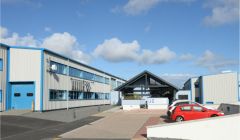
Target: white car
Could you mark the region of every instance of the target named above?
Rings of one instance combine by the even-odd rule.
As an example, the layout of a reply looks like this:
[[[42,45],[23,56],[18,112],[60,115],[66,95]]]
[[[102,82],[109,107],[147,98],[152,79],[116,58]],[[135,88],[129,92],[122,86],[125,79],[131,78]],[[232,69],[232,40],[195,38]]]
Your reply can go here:
[[[169,118],[172,112],[175,108],[176,106],[186,104],[196,104],[203,107],[202,105],[196,102],[195,102],[188,100],[177,100],[175,101],[170,105],[168,107],[167,115]]]

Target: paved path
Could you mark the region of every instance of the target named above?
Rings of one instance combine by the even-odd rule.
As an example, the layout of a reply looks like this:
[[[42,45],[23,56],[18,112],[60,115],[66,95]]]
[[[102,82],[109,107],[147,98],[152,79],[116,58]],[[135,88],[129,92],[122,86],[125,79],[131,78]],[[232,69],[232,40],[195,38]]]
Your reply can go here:
[[[134,137],[136,133],[150,117],[160,117],[160,115],[165,114],[165,111],[161,110],[143,110],[127,111],[117,110],[119,111],[111,112],[104,112],[96,115],[94,116],[99,116],[106,117],[97,121],[84,126],[71,131],[63,134],[58,137],[66,138],[71,139],[69,138],[75,139],[73,138],[84,139],[130,139]]]

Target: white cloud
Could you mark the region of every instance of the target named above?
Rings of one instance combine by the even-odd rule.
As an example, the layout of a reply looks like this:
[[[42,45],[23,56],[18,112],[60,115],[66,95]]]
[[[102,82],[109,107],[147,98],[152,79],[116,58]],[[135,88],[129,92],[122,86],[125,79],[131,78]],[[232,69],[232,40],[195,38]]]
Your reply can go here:
[[[70,56],[84,63],[88,63],[90,59],[88,55],[84,54],[81,50],[77,49],[79,48],[79,45],[76,38],[72,35],[67,32],[63,32],[65,33],[55,33],[48,37],[44,39],[44,40],[41,45],[41,47],[50,49],[62,54],[67,55],[65,56]]]
[[[53,31],[52,30],[50,27],[46,27],[45,26],[44,31],[49,32]]]
[[[180,61],[188,61],[192,60],[194,56],[192,54],[188,53],[184,54],[182,54],[179,58]]]
[[[226,68],[231,67],[229,66],[234,66],[238,64],[238,62],[234,60],[227,59],[221,56],[215,54],[209,50],[206,50],[201,57],[199,57],[196,63],[198,66],[206,68],[210,71],[213,72],[215,72],[223,70]]]
[[[210,0],[212,1],[208,1],[205,5],[206,8],[211,8],[212,12],[211,15],[205,17],[204,22],[207,25],[213,26],[226,24],[231,23],[237,21],[238,21],[239,17],[239,0]]]
[[[157,3],[161,0],[129,0],[127,4],[123,7],[124,12],[125,12],[130,15],[137,15],[141,13],[146,12],[157,4],[159,4]]]
[[[93,53],[95,57],[96,56],[99,56],[105,59],[105,60],[113,62],[128,61],[130,60],[131,61],[135,60],[138,56],[137,52],[139,51],[140,47],[140,46],[136,40],[130,43],[124,43],[120,40],[117,38],[111,38],[113,39],[106,40],[101,44],[96,47]]]
[[[10,35],[7,33],[9,32],[7,28],[3,27],[0,27],[1,34],[0,39],[2,44],[3,43],[14,46],[29,46],[36,47],[38,43],[38,41],[30,34],[25,35],[27,36],[19,36],[19,34],[14,32]]]
[[[160,64],[165,63],[171,60],[176,56],[175,52],[171,51],[168,47],[165,47],[161,48],[153,52],[154,51],[148,50],[143,50],[140,58],[140,63],[145,64]]]
[[[129,0],[127,4],[125,4],[122,8],[125,13],[129,15],[138,15],[142,13],[146,13],[147,12],[161,2],[167,2],[184,3],[189,3],[194,1],[196,0]],[[113,13],[120,11],[119,9],[122,9],[118,7],[120,6],[118,6],[113,9],[112,8],[112,12],[115,12]]]
[[[93,53],[93,55],[97,57],[101,57],[106,60],[112,62],[130,61],[134,61],[139,63],[142,64],[160,64],[165,63],[173,59],[176,55],[176,54],[167,47],[165,47],[161,48],[154,52],[150,50],[145,49],[141,50],[140,47],[139,43],[135,40],[129,43],[125,43],[120,40],[117,38],[111,38],[113,39],[106,40],[101,44],[96,47]]]
[[[7,28],[3,27],[0,27],[0,37],[2,38],[7,36],[8,35],[8,31]]]
[[[66,32],[62,33],[55,33],[47,37],[41,41],[39,41],[32,36],[33,35],[28,34],[25,36],[19,36],[18,33],[13,33],[10,35],[8,35],[8,29],[3,27],[0,27],[1,35],[1,39],[0,37],[1,43],[3,43],[12,46],[23,46],[36,47],[40,47],[47,48],[51,50],[69,57],[77,60],[83,63],[89,63],[91,59],[92,58],[88,55],[84,53],[79,49],[80,47],[79,43],[78,43],[76,38],[72,35]]]

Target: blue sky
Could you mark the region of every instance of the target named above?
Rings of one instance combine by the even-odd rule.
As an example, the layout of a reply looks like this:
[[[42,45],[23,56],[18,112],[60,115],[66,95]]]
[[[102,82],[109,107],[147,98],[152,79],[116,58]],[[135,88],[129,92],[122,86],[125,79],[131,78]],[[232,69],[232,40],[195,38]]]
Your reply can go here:
[[[173,82],[179,86],[188,78],[193,76],[218,73],[224,70],[238,71],[239,67],[239,13],[238,0],[136,0],[50,0],[1,0],[1,42],[9,45],[20,46],[44,47],[73,58],[97,68],[121,77],[128,79],[144,70],[148,70]]]

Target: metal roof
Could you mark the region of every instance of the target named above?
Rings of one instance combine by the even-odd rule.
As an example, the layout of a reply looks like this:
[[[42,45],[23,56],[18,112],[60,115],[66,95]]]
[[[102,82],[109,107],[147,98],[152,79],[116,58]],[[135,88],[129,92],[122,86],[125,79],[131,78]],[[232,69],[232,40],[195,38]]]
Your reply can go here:
[[[51,50],[45,48],[31,47],[15,46],[11,46],[1,43],[0,44],[0,45],[8,48],[12,48],[23,49],[40,50],[45,51],[50,53],[61,57],[68,60],[76,63],[83,66],[99,72],[110,76],[114,78],[119,79],[125,81],[126,81],[126,80],[117,76],[115,76],[111,74],[98,69],[88,65],[82,63],[78,61],[73,59],[61,54],[55,52]]]
[[[152,73],[146,70],[137,75],[132,78],[123,84],[116,88],[114,90],[118,91],[125,87],[127,85],[133,82],[137,79],[141,77],[146,74],[150,75],[156,78],[172,87],[178,90],[180,89],[176,86],[167,81]]]

